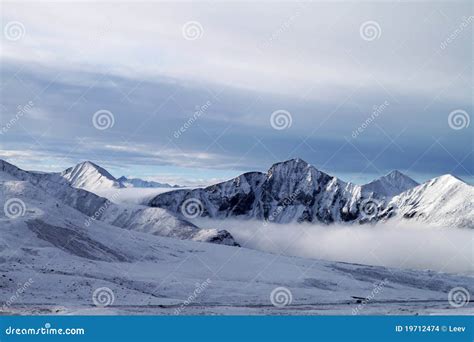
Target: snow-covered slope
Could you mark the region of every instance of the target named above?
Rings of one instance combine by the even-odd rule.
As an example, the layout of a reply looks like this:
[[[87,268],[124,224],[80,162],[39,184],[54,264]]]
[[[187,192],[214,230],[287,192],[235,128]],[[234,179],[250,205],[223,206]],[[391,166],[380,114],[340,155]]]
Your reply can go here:
[[[29,182],[14,180],[3,171],[0,189],[0,201],[2,205],[8,198],[23,198],[27,208],[18,218],[8,218],[0,210],[0,303],[5,303],[0,309],[1,313],[27,314],[210,314],[350,314],[355,312],[359,314],[405,314],[439,312],[461,313],[466,309],[472,309],[472,303],[459,311],[448,305],[447,294],[453,287],[463,287],[472,293],[474,289],[471,277],[423,271],[403,270],[289,257],[240,248],[160,237],[131,230],[124,230],[101,221],[93,221],[86,225],[87,216],[55,199]],[[280,308],[272,305],[271,296],[278,287],[283,299],[287,298],[286,306]],[[109,306],[102,308],[94,305],[93,295],[101,290]],[[356,302],[369,296],[373,296],[363,307]],[[21,296],[14,296],[20,288]]]
[[[113,176],[104,168],[90,161],[85,161],[63,171],[61,174],[73,187],[90,191],[95,193],[112,189],[129,188],[179,188],[179,186],[173,186],[169,184],[143,180],[138,178],[128,178],[124,176],[117,179]]]
[[[67,169],[60,174],[74,187],[90,191],[93,191],[101,189],[120,188],[125,187],[105,169],[89,161],[88,161],[77,164],[76,166]]]
[[[159,194],[149,202],[149,206],[165,208],[178,214],[182,213],[188,202],[197,202],[201,205],[200,217],[225,218],[232,217],[273,221],[277,223],[299,222],[344,223],[363,223],[383,221],[393,217],[422,219],[427,222],[445,224],[450,227],[473,227],[474,223],[472,197],[473,199],[473,187],[451,176],[443,176],[421,185],[396,170],[381,178],[363,186],[347,183],[318,170],[300,159],[292,159],[272,166],[266,174],[258,172],[246,173],[232,180],[204,188],[188,190],[178,190]]]
[[[164,227],[170,219],[170,227],[176,227],[172,216],[163,217],[167,211],[156,208],[121,207],[84,190],[72,188],[59,174],[43,174],[24,171],[4,161],[0,162],[0,215],[0,312],[10,314],[237,314],[374,314],[461,313],[472,310],[472,303],[458,310],[449,305],[446,294],[455,287],[462,287],[472,293],[474,289],[472,277],[422,271],[404,270],[290,257],[217,244],[209,244],[154,235],[148,233],[156,227],[163,235],[174,236],[175,229],[166,232],[150,223],[158,218]],[[187,238],[204,240],[226,238],[213,235],[200,229],[195,235]],[[100,290],[110,306],[103,308],[94,304],[93,295]],[[248,175],[246,182],[240,178],[241,189],[253,185],[259,180]],[[272,297],[277,304],[282,299],[285,306],[281,308],[272,305]],[[361,298],[371,298],[364,305],[360,304]],[[192,224],[179,228],[192,231]],[[17,199],[15,207],[7,201]],[[98,220],[90,219],[98,212]],[[271,294],[280,291],[278,298]]]
[[[474,228],[474,187],[451,175],[444,175],[426,182],[393,198],[388,205],[384,215],[400,217],[407,219],[414,219],[446,227],[461,227]]]
[[[167,183],[161,183],[153,181],[148,181],[137,178],[128,178],[124,176],[121,177],[116,180],[121,183],[124,187],[131,188],[129,187],[142,188],[179,188],[179,186],[174,185],[174,186]]]
[[[390,198],[415,187],[420,184],[409,177],[398,171],[394,170],[388,174],[377,179],[369,183],[362,186],[362,192],[371,192],[379,196],[383,197]]]
[[[318,170],[301,159],[293,159],[272,166],[267,173],[253,172],[246,173],[232,180],[201,189],[189,189],[172,191],[160,194],[150,201],[151,207],[160,207],[181,215],[185,201],[198,200],[201,209],[200,216],[215,218],[238,217],[272,221],[277,223],[300,222],[320,222],[324,223],[343,222],[354,222],[361,223],[385,220],[392,217],[421,220],[430,223],[452,227],[474,227],[473,187],[450,175],[441,176],[420,185],[410,178],[398,171],[394,171],[370,183],[360,186],[342,181]],[[75,167],[76,172],[72,172],[74,183],[88,184],[100,191],[98,179],[114,179],[105,169],[93,164],[83,163]],[[101,181],[110,188],[110,183]]]
[[[238,217],[272,221],[282,223],[295,221],[302,222],[319,222],[328,223],[337,222],[362,221],[370,219],[362,210],[362,206],[373,198],[373,194],[362,194],[362,188],[356,184],[347,183],[318,170],[301,159],[294,159],[280,163],[274,164],[266,174],[258,172],[246,173],[232,180],[201,189],[172,191],[158,195],[149,202],[151,206],[165,208],[177,213],[181,212],[184,201],[191,199],[197,199],[203,204],[202,216],[207,216],[213,218]],[[377,206],[383,206],[383,201],[372,202]]]
[[[30,190],[26,193],[18,193],[19,198],[28,203],[31,198],[43,198],[44,203],[53,202],[63,206],[68,206],[87,216],[87,220],[83,221],[82,225],[89,225],[93,222],[100,220],[121,228],[140,231],[162,236],[168,236],[176,238],[235,245],[232,237],[228,232],[209,229],[202,231],[196,226],[185,220],[176,217],[164,209],[135,205],[119,205],[85,190],[71,187],[67,180],[61,174],[36,173],[22,170],[0,159],[0,172],[2,181],[0,185],[1,188],[26,188]],[[51,215],[50,211],[40,209],[47,215]]]

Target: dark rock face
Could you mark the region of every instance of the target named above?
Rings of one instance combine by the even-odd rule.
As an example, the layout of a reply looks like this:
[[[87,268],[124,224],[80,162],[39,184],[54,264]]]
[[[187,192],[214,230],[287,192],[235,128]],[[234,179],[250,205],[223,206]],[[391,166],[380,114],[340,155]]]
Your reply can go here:
[[[327,224],[335,222],[347,222],[358,221],[362,218],[359,207],[363,200],[372,198],[372,194],[364,196],[360,186],[343,182],[336,178],[322,172],[300,159],[293,159],[285,162],[274,164],[267,173],[253,172],[247,173],[228,181],[200,189],[172,191],[158,195],[150,201],[149,206],[164,208],[179,214],[183,203],[187,200],[194,199],[199,201],[202,205],[200,216],[215,218],[251,218],[279,223],[298,222],[319,222]]]
[[[239,247],[241,246],[236,242],[235,241],[233,237],[228,231],[224,230],[220,230],[216,235],[207,240],[206,241],[206,242],[219,244],[224,245]]]

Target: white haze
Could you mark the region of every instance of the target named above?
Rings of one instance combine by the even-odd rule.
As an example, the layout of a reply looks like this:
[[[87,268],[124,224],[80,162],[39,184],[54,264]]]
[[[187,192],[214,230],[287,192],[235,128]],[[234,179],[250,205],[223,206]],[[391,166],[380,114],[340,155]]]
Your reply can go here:
[[[124,188],[118,189],[114,188],[108,189],[94,189],[92,192],[99,196],[104,197],[113,202],[117,204],[144,204],[159,194],[175,190],[176,188],[133,188]]]
[[[443,228],[424,225],[419,223],[386,223],[373,226],[355,226],[333,225],[329,226],[302,224],[266,224],[256,221],[249,221],[229,220],[221,221],[201,219],[195,223],[202,227],[211,227],[228,230],[240,244],[244,247],[280,254],[310,258],[401,268],[428,269],[441,272],[474,274],[473,259],[473,231],[468,229]]]

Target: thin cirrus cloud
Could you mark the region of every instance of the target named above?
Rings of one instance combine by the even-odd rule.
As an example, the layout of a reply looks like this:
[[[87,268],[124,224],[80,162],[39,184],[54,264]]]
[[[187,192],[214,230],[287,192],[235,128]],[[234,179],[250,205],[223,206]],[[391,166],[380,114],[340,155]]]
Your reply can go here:
[[[207,169],[209,178],[232,176],[250,169],[262,170],[278,160],[299,156],[327,171],[336,174],[378,174],[397,168],[422,178],[441,173],[454,173],[467,178],[472,176],[471,130],[452,130],[447,123],[449,113],[458,108],[472,114],[471,96],[469,31],[462,29],[446,47],[441,46],[470,15],[468,3],[443,4],[399,3],[367,4],[343,3],[182,3],[98,4],[82,3],[66,4],[40,3],[5,3],[2,22],[19,21],[25,26],[24,36],[16,41],[2,40],[2,99],[1,122],[3,126],[10,122],[18,107],[32,100],[35,107],[3,134],[0,146],[5,151],[41,151],[62,166],[88,158],[101,162],[118,171],[129,166],[137,176],[148,174],[149,167],[189,169]],[[92,115],[102,108],[114,114],[114,126],[104,130],[95,129],[91,122]],[[283,108],[291,114],[291,127],[276,131],[270,124],[271,113]],[[374,20],[380,27],[374,40],[362,39],[361,24]],[[373,108],[387,102],[389,106],[354,139],[354,133],[375,112]],[[185,39],[184,24],[192,21],[198,23],[198,38]],[[32,158],[13,158],[15,162],[26,167],[37,162]],[[196,120],[191,120],[203,105],[207,107]]]

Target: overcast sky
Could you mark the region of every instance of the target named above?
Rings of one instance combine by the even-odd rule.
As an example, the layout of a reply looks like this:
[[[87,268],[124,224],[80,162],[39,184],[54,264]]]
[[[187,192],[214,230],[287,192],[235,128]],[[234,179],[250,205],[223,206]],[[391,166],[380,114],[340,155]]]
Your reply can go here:
[[[262,1],[257,3],[243,2],[141,2],[62,3],[58,2],[2,2],[0,142],[0,157],[25,168],[58,171],[83,160],[91,160],[107,168],[116,176],[126,175],[166,181],[207,183],[235,176],[243,171],[266,170],[273,162],[300,157],[328,173],[360,183],[396,168],[420,181],[440,174],[451,173],[471,182],[474,169],[472,107],[473,85],[472,81],[473,11],[471,2],[399,3],[316,2],[308,3]]]

